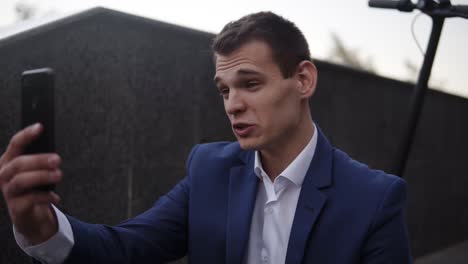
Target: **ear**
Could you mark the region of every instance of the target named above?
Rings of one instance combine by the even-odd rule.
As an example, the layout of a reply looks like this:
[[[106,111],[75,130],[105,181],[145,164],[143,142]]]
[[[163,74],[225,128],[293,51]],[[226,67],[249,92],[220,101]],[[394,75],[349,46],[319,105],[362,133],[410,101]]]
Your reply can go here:
[[[302,98],[310,98],[314,93],[316,88],[317,80],[317,70],[314,64],[311,61],[303,60],[297,67],[295,75],[298,85],[298,89],[300,93]]]

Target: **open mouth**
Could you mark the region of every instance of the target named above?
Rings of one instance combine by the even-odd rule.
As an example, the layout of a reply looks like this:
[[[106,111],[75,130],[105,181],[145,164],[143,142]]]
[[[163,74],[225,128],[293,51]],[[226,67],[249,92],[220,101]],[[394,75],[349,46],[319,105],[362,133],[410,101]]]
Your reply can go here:
[[[245,137],[249,135],[253,130],[254,129],[254,125],[249,124],[245,123],[237,123],[232,125],[232,127],[235,134],[241,137]]]
[[[234,124],[233,127],[235,129],[243,129],[251,125],[243,123],[237,123],[239,124]]]

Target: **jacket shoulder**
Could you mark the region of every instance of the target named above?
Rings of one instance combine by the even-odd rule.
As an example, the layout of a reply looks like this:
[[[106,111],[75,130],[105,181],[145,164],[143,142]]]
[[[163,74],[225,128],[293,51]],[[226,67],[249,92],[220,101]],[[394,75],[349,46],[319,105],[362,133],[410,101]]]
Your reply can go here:
[[[406,181],[397,176],[389,174],[381,170],[373,169],[366,165],[349,157],[347,154],[335,148],[334,154],[333,179],[335,187],[346,189],[353,193],[359,192],[361,196],[374,197],[380,197],[393,185],[401,185],[404,190],[406,187]]]
[[[233,163],[239,161],[239,158],[244,151],[240,147],[239,142],[212,142],[210,143],[199,144],[193,147],[190,153],[187,163],[187,168],[202,164],[209,164],[215,162],[219,164],[233,165]]]
[[[228,158],[239,155],[242,150],[237,142],[233,142],[226,141],[222,142],[214,142],[199,144],[194,147],[192,151],[196,151],[196,156],[202,156],[206,158]]]

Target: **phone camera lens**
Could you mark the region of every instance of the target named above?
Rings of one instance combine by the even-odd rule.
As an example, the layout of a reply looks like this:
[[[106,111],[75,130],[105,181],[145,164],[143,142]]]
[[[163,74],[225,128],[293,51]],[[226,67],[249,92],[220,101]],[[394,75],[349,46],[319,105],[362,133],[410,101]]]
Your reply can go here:
[[[37,108],[38,102],[38,98],[33,98],[32,103],[31,105],[33,110],[36,110]]]

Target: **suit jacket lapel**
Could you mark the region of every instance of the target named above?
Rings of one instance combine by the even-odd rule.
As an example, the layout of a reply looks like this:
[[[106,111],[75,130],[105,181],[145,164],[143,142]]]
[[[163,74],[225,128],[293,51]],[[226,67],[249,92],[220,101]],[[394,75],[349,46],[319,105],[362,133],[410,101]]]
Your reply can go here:
[[[332,161],[333,149],[317,126],[318,139],[315,153],[303,183],[296,210],[290,235],[285,264],[298,264],[302,262],[308,239],[311,231],[319,216],[321,211],[325,204],[327,199],[326,195],[321,192],[320,189],[330,186],[332,178]]]
[[[258,177],[254,174],[253,165],[254,152],[243,152],[243,157],[241,158],[245,160],[245,165],[233,167],[230,172],[229,193],[228,209],[226,243],[226,264],[238,264],[242,263],[249,237],[251,220],[256,198],[258,183]]]

